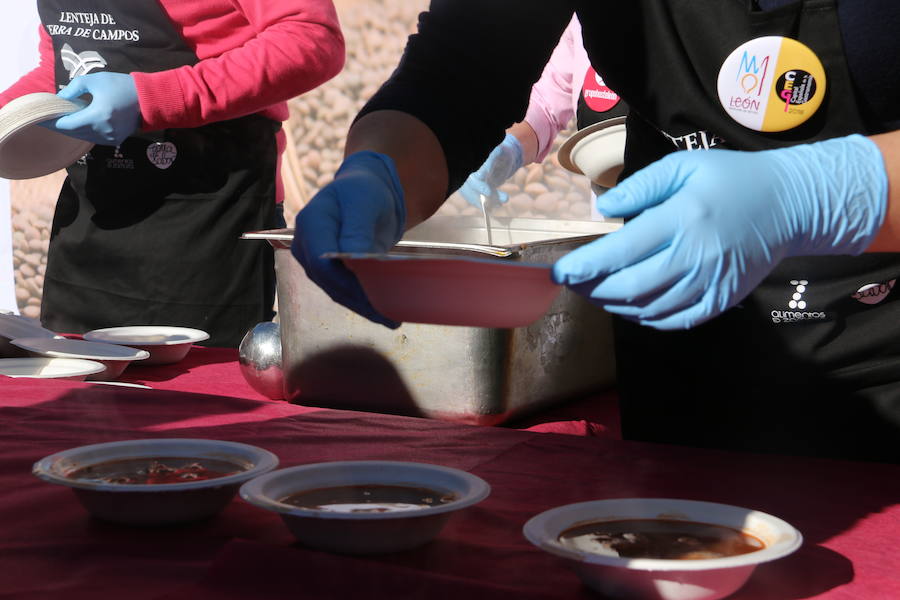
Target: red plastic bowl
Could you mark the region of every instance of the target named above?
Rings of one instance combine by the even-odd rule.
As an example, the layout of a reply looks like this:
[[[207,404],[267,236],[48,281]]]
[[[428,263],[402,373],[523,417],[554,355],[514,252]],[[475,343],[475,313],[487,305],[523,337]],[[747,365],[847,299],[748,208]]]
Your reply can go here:
[[[371,303],[381,313],[394,321],[495,328],[512,328],[526,326],[543,316],[562,289],[550,279],[550,265],[515,262],[501,259],[483,259],[459,257],[375,254],[337,255],[359,279]]]

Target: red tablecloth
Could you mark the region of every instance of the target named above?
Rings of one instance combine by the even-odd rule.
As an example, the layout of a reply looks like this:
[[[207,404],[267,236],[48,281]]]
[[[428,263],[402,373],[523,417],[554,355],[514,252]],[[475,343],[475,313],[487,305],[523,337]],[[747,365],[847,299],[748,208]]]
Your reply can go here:
[[[625,497],[675,497],[729,503],[770,512],[797,526],[805,535],[805,546],[792,556],[760,567],[736,599],[900,599],[900,470],[899,466],[744,454],[627,442],[606,438],[545,434],[501,428],[474,427],[430,420],[302,407],[219,389],[217,381],[206,381],[210,395],[163,389],[173,381],[148,381],[156,390],[146,390],[54,381],[1,379],[0,394],[0,598],[91,600],[99,598],[167,599],[398,598],[459,599],[593,598],[566,566],[528,544],[520,528],[533,515],[556,505],[591,499]],[[283,466],[331,460],[374,459],[426,461],[472,471],[492,484],[493,492],[484,502],[454,517],[437,540],[417,550],[367,558],[339,556],[305,549],[295,543],[278,517],[236,499],[215,519],[186,526],[145,529],[111,525],[89,518],[69,490],[37,480],[30,473],[32,463],[48,454],[82,444],[143,437],[199,437],[234,440],[258,445],[277,453]],[[207,367],[199,366],[174,378],[183,383]]]

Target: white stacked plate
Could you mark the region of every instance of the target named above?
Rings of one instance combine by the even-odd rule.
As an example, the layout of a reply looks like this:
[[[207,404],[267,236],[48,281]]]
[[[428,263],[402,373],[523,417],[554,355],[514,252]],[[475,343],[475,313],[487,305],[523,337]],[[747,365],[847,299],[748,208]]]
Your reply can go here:
[[[150,356],[141,365],[157,365],[177,363],[185,357],[193,345],[209,338],[209,334],[202,330],[184,327],[142,325],[144,326],[130,326],[114,327],[94,330],[83,334],[84,339],[89,341],[123,345],[149,352]]]
[[[94,361],[101,363],[105,367],[104,371],[89,375],[87,379],[98,380],[114,380],[122,373],[131,361],[137,361],[146,359],[151,355],[147,352],[129,347],[105,343],[99,343],[75,339],[36,337],[15,339],[10,343],[35,355],[56,358],[79,359]]]
[[[47,338],[62,337],[52,331],[45,329],[38,323],[26,317],[10,314],[0,314],[0,358],[14,358],[27,356],[27,352],[11,344],[12,339],[23,338]]]
[[[22,96],[11,101],[0,110],[0,177],[8,179],[29,179],[49,174],[69,166],[90,151],[92,143],[67,136],[40,126],[41,122],[58,118],[77,111],[81,106],[50,93],[40,92]]]
[[[22,377],[26,378],[84,380],[87,376],[103,372],[105,368],[100,362],[78,359],[33,357],[31,358],[6,358],[0,359],[0,375],[17,378]]]

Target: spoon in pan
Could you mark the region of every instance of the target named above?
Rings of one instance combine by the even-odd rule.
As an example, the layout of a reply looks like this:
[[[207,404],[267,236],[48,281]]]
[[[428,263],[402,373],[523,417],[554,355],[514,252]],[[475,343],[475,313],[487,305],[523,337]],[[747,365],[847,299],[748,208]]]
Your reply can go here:
[[[492,239],[492,232],[488,206],[489,202],[487,197],[483,194],[479,194],[479,198],[482,210],[486,232],[487,232],[487,241],[489,246],[493,246]]]

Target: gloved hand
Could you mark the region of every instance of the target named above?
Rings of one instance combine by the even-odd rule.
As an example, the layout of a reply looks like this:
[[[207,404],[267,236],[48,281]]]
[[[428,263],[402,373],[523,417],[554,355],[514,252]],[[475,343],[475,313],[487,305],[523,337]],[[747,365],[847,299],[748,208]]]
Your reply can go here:
[[[503,141],[495,147],[481,167],[469,176],[459,190],[469,204],[481,208],[480,194],[496,202],[504,203],[508,201],[508,194],[497,189],[523,166],[523,150],[521,144],[515,136],[507,133]]]
[[[137,91],[133,78],[127,74],[108,72],[100,72],[77,77],[56,95],[71,101],[89,93],[91,97],[90,103],[84,108],[55,120],[41,123],[46,127],[72,137],[103,145],[118,146],[140,127],[140,109]]]
[[[598,198],[597,207],[605,216],[635,217],[619,230],[565,255],[553,266],[553,279],[574,289],[608,311],[640,323],[662,329],[686,329],[710,319],[743,300],[784,257],[812,255],[861,254],[874,239],[884,219],[887,203],[887,177],[881,153],[872,141],[859,135],[762,152],[711,150],[707,152],[677,152],[641,170]]]
[[[392,159],[385,155],[368,151],[354,153],[347,157],[337,172],[333,181],[319,191],[297,216],[292,253],[305,269],[307,276],[324,290],[332,299],[372,321],[395,329],[400,324],[386,318],[373,308],[354,274],[338,260],[321,258],[322,254],[332,252],[378,253],[390,250],[403,236],[406,212],[402,188]]]

